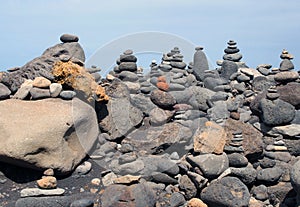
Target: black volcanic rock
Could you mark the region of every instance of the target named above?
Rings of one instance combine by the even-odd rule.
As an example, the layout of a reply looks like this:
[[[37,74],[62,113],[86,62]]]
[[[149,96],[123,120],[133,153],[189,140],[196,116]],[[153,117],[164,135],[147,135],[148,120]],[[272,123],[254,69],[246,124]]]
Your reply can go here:
[[[194,55],[193,66],[193,73],[195,76],[197,80],[204,80],[205,71],[209,70],[208,62],[205,54],[202,50],[204,49],[200,47],[197,47]]]
[[[222,65],[221,70],[220,76],[225,79],[228,80],[230,79],[230,76],[238,71],[238,66],[235,62],[231,61],[225,60]]]
[[[295,114],[295,110],[294,106],[286,102],[279,99],[273,101],[266,99],[262,99],[259,106],[262,112],[261,117],[261,118],[265,124],[270,125],[279,125],[286,124],[290,122],[294,119]]]
[[[227,207],[248,207],[249,202],[250,198],[250,194],[246,185],[241,182],[238,178],[232,177],[226,177],[213,183],[206,188],[201,192],[201,198],[204,202],[210,206]]]
[[[63,43],[72,42],[78,42],[79,41],[79,37],[75,35],[67,34],[63,34],[60,38],[60,39]]]

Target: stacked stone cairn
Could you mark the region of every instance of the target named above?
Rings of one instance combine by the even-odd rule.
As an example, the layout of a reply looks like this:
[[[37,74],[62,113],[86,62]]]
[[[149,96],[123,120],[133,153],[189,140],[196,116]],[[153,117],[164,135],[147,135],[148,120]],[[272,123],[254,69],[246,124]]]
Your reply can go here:
[[[15,206],[44,206],[45,201],[55,203],[58,199],[65,202],[67,206],[111,206],[212,207],[220,206],[225,207],[291,207],[300,205],[300,92],[299,73],[294,70],[293,56],[284,49],[280,57],[282,61],[277,69],[268,64],[260,64],[254,70],[241,61],[242,57],[235,41],[229,41],[222,61],[218,61],[219,68],[210,70],[203,47],[197,47],[193,58],[193,62],[186,64],[179,48],[175,47],[162,56],[162,62],[151,61],[150,72],[146,74],[136,65],[137,59],[131,50],[127,50],[118,58],[116,67],[103,80],[98,73],[100,68],[93,67],[85,70],[104,88],[109,100],[95,103],[95,107],[80,111],[81,107],[66,110],[63,106],[77,101],[80,92],[65,84],[56,83],[57,78],[51,71],[56,61],[71,62],[83,66],[82,51],[75,57],[65,52],[71,45],[78,49],[77,36],[64,35],[63,43],[46,50],[45,54],[52,54],[35,59],[29,64],[0,74],[0,106],[1,116],[10,118],[10,108],[17,110],[21,106],[15,107],[6,103],[15,98],[23,99],[31,105],[50,98],[64,102],[58,107],[50,110],[72,111],[74,116],[80,119],[74,123],[65,119],[62,125],[70,128],[59,129],[55,123],[60,123],[61,117],[53,121],[59,114],[46,116],[53,124],[47,123],[52,131],[74,135],[69,129],[76,125],[76,132],[84,134],[84,139],[79,140],[82,144],[91,143],[90,152],[84,161],[85,150],[76,148],[76,153],[69,150],[68,146],[79,146],[77,142],[68,143],[73,139],[63,138],[59,150],[65,153],[62,161],[56,157],[57,151],[50,151],[58,140],[52,140],[51,147],[46,145],[51,137],[56,137],[58,133],[47,137],[45,131],[33,134],[26,134],[27,137],[39,137],[30,146],[31,151],[21,157],[16,151],[21,152],[19,144],[13,146],[8,142],[0,149],[1,161],[18,160],[14,164],[46,171],[41,180],[37,181],[38,189],[51,188],[33,195],[27,187],[21,191],[21,197]],[[80,187],[80,193],[72,188],[67,191],[81,194],[86,199],[69,201],[70,195],[50,197],[48,193],[53,190],[57,190],[55,175],[70,173],[71,178],[76,178],[80,183],[89,182]],[[0,124],[5,128],[5,139],[0,136],[1,140],[6,140],[14,131],[9,128],[7,124],[16,122],[0,119]],[[26,121],[34,120],[46,113],[45,107],[41,108],[41,113],[34,105],[35,111]],[[93,119],[96,124],[88,123],[78,129],[76,124],[85,123]],[[21,107],[18,113],[33,111]],[[86,99],[81,106],[91,105]],[[24,138],[20,135],[23,145],[27,146]],[[92,133],[85,129],[97,129]],[[42,159],[47,153],[47,162]],[[27,128],[36,123],[31,121]],[[46,66],[39,69],[41,63]],[[83,116],[89,112],[89,117]],[[29,118],[38,113],[33,119]]]

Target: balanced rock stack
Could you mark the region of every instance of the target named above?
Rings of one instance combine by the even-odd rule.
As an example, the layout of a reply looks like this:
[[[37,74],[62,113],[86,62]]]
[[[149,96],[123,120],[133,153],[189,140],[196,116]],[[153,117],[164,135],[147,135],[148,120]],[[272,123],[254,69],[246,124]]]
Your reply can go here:
[[[278,72],[276,73],[274,77],[275,81],[285,84],[285,83],[292,82],[298,79],[299,78],[299,74],[297,71],[293,71],[294,67],[293,63],[292,63],[291,59],[293,59],[293,55],[289,54],[288,51],[284,50],[283,50],[281,55],[280,57],[282,60],[281,64],[280,62],[280,67]]]
[[[114,68],[114,72],[119,73],[123,71],[128,71],[136,73],[137,71],[137,66],[136,61],[137,63],[137,58],[133,55],[133,51],[129,49],[125,51],[121,54],[119,59],[117,61],[117,65],[119,65]]]
[[[139,78],[137,74],[138,70],[136,62],[137,62],[137,58],[133,55],[133,51],[131,50],[127,50],[122,53],[119,59],[117,59],[117,66],[115,66],[114,70],[115,74],[114,75],[124,82],[130,90],[130,93],[137,93],[140,89],[140,85],[138,80]]]
[[[87,207],[100,205],[104,207],[141,206],[196,206],[211,207],[220,206],[235,207],[262,206],[271,207],[300,205],[300,95],[299,74],[291,69],[291,55],[285,51],[281,54],[284,62],[277,71],[269,64],[261,64],[255,69],[247,67],[240,61],[242,57],[234,41],[229,41],[221,67],[210,71],[202,47],[197,47],[193,61],[188,68],[178,47],[163,55],[161,63],[151,62],[149,74],[144,74],[136,66],[137,59],[129,49],[121,55],[114,70],[103,80],[96,74],[99,69],[94,67],[87,69],[83,67],[84,63],[73,57],[69,59],[65,55],[51,57],[57,61],[49,68],[47,77],[41,75],[39,70],[14,69],[0,74],[0,136],[1,142],[0,159],[11,164],[34,168],[44,173],[34,177],[39,188],[29,189],[27,184],[18,184],[22,190],[10,190],[16,186],[14,182],[5,181],[14,176],[4,177],[14,170],[0,162],[0,185],[11,185],[10,189],[4,188],[0,195],[3,201],[12,203],[6,195],[24,196],[27,188],[28,197],[20,198],[16,203],[16,207],[57,205],[58,201],[63,206],[82,206]],[[77,45],[78,38],[64,34],[60,48]],[[56,187],[58,179],[62,190]],[[61,76],[67,71],[72,71],[66,76]],[[66,91],[75,96],[65,96]],[[60,173],[66,176],[59,180]],[[99,100],[93,106],[93,99]],[[81,199],[75,196],[79,192]]]
[[[292,54],[289,54],[287,50],[284,49],[281,54],[280,57],[282,60],[281,64],[280,62],[280,66],[279,70],[282,71],[289,71],[294,69],[294,66],[291,60],[294,58]]]
[[[242,54],[238,53],[241,51],[237,48],[237,43],[233,40],[229,40],[229,42],[227,42],[228,45],[226,49],[224,50],[225,54],[223,57],[224,60],[227,60],[235,62],[239,62],[242,58]]]
[[[59,196],[64,194],[65,192],[65,190],[61,188],[57,188],[57,180],[54,176],[54,172],[53,169],[48,169],[46,170],[45,170],[43,174],[44,174],[43,177],[36,182],[38,187],[39,188],[28,188],[22,189],[20,193],[21,195],[21,197],[28,197],[47,196]]]
[[[233,74],[238,71],[238,68],[243,67],[245,67],[245,63],[239,61],[244,57],[238,52],[241,51],[237,48],[236,44],[237,44],[235,41],[231,40],[230,39],[228,43],[228,47],[224,50],[225,54],[223,57],[223,60],[225,61],[219,61],[218,64],[219,65],[221,66],[220,72],[220,76],[226,80],[229,80],[232,74]]]
[[[184,55],[180,54],[180,51],[178,47],[174,47],[171,51],[163,55],[162,61],[158,68],[162,71],[165,72],[169,72],[167,71],[173,70],[173,72],[181,72],[186,67],[186,63],[183,62],[183,56]]]

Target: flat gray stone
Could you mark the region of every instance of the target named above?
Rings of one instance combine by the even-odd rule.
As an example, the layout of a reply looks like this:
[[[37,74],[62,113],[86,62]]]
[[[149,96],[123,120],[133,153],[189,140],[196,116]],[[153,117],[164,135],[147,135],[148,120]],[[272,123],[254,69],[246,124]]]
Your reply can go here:
[[[42,196],[47,196],[62,195],[64,194],[65,190],[60,188],[52,189],[48,189],[32,188],[26,188],[22,190],[21,189],[20,195],[23,199],[25,197]]]

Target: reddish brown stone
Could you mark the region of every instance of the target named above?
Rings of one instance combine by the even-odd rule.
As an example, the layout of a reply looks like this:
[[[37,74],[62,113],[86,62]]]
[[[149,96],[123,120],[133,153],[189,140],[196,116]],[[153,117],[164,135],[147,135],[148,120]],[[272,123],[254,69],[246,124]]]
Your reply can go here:
[[[236,112],[231,112],[230,114],[230,118],[237,120],[241,119],[240,118],[240,113]]]
[[[169,93],[159,90],[155,90],[151,92],[150,98],[152,102],[161,108],[166,109],[173,109],[173,107],[176,103],[176,101],[174,97]]]
[[[168,91],[169,89],[169,85],[165,82],[157,82],[157,84],[156,84],[159,89],[164,91]]]

